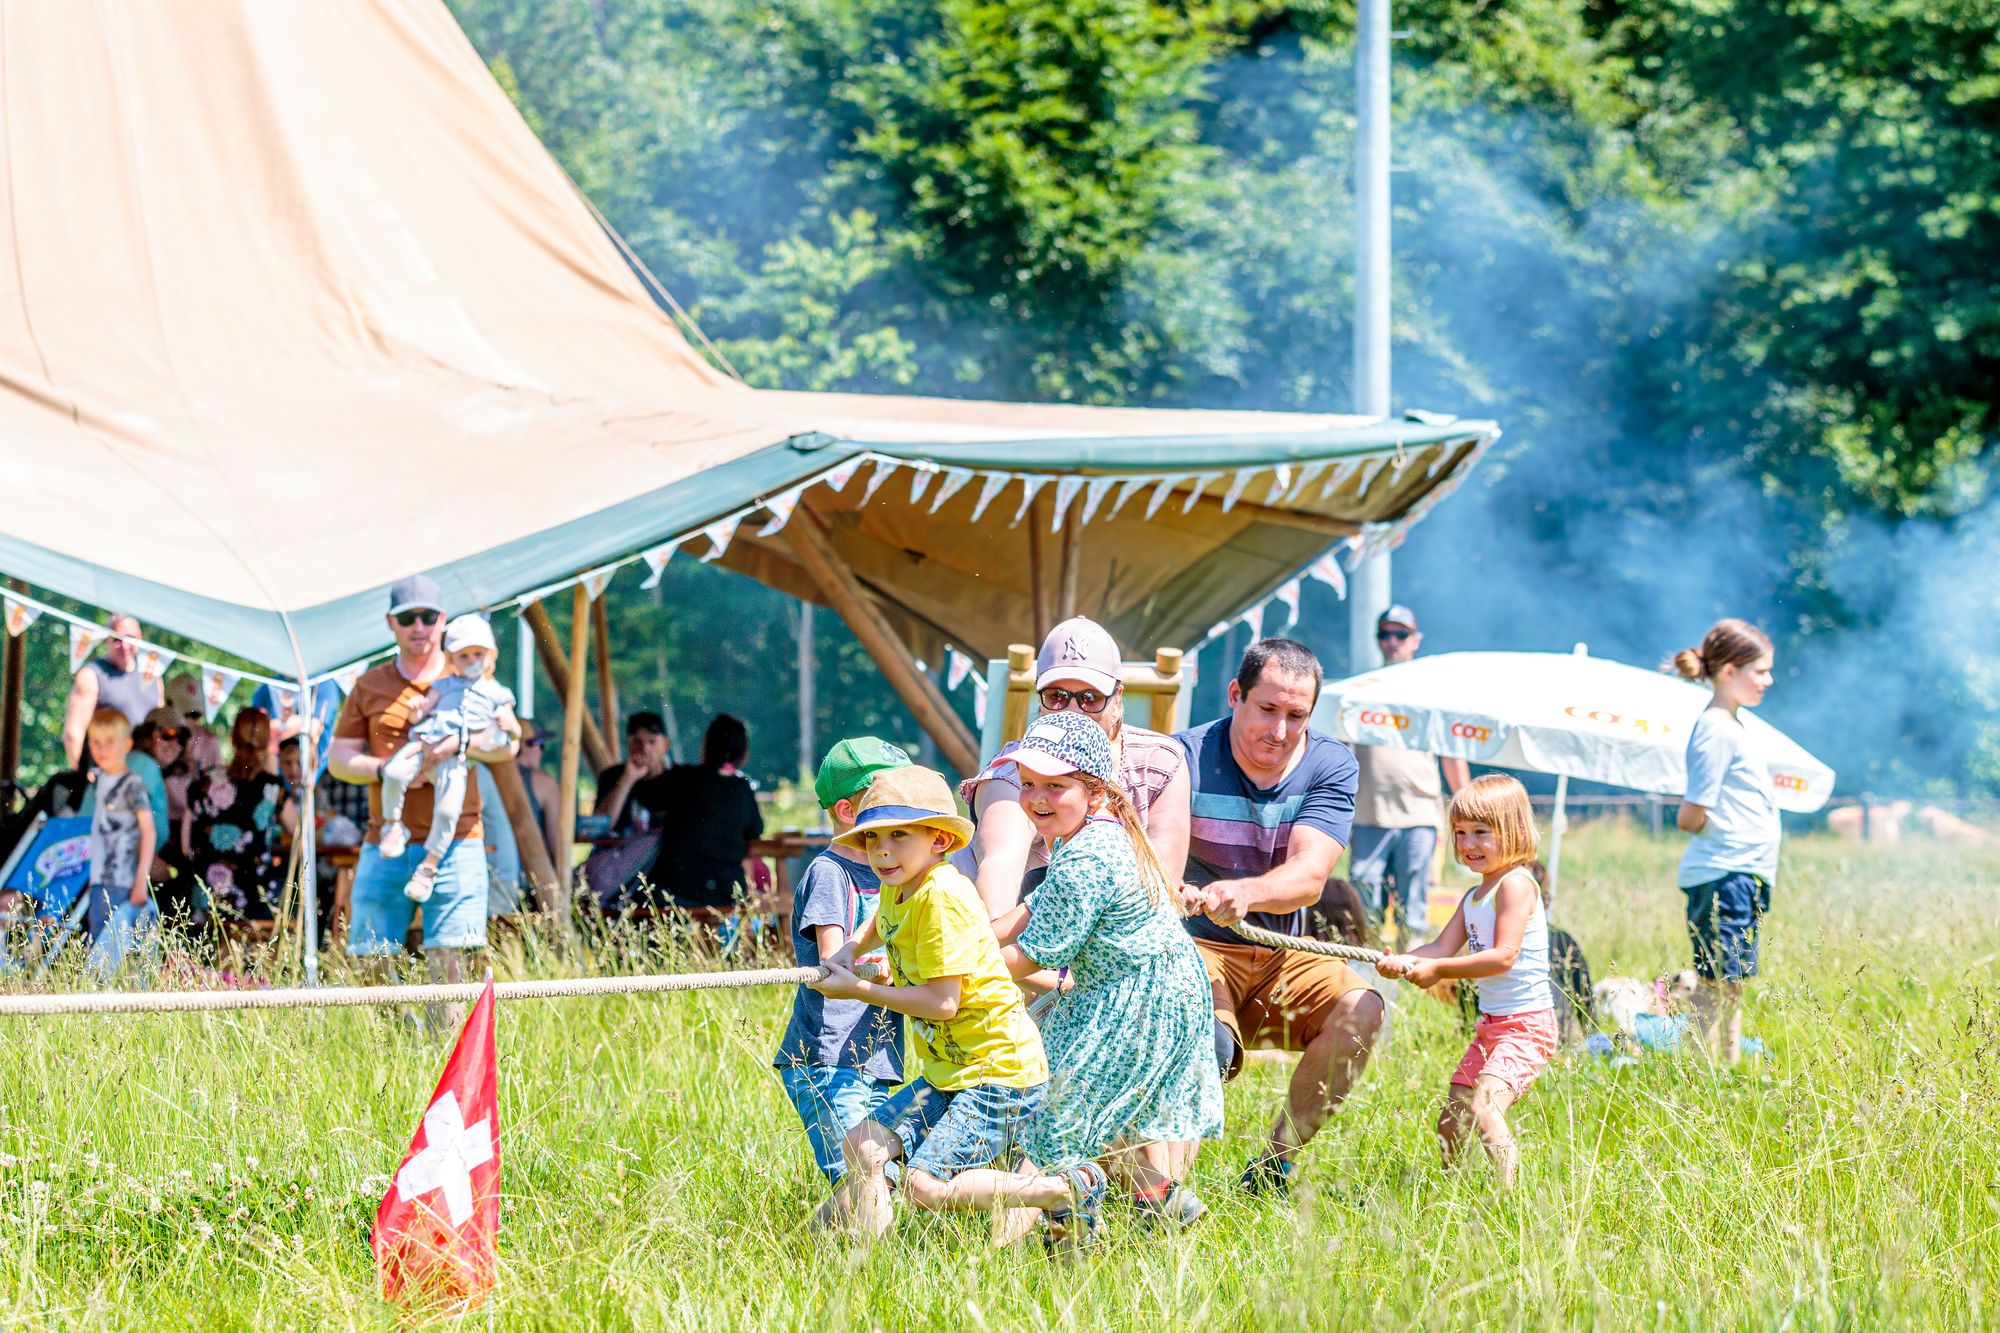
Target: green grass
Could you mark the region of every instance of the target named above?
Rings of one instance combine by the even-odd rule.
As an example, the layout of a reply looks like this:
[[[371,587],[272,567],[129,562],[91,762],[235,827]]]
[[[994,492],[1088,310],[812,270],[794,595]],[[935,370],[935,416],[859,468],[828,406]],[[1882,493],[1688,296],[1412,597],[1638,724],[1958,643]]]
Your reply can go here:
[[[1429,1124],[1462,1040],[1454,1016],[1430,1002],[1402,1006],[1391,1042],[1311,1151],[1300,1195],[1287,1207],[1240,1198],[1231,1183],[1274,1107],[1285,1071],[1261,1065],[1229,1088],[1229,1139],[1204,1151],[1194,1180],[1215,1216],[1185,1239],[1142,1236],[1115,1210],[1108,1248],[1080,1264],[1051,1264],[1037,1248],[991,1252],[980,1219],[909,1217],[866,1259],[808,1237],[801,1224],[823,1191],[768,1064],[786,997],[778,992],[507,1004],[499,1016],[505,1200],[497,1325],[510,1328],[1455,1327],[1770,1328],[1982,1327],[2000,1296],[2000,1093],[2000,937],[1992,858],[1918,844],[1887,855],[1805,838],[1791,843],[1746,1028],[1771,1043],[1771,1058],[1728,1074],[1692,1058],[1653,1057],[1623,1070],[1581,1059],[1552,1068],[1521,1108],[1522,1186],[1500,1195],[1480,1168],[1449,1177],[1436,1168]],[[439,1071],[443,1049],[378,1012],[334,1011],[172,1017],[11,1019],[0,1047],[0,1320],[8,1327],[390,1328],[396,1315],[378,1302],[365,1238],[375,1205]],[[1599,826],[1572,839],[1562,913],[1599,972],[1650,976],[1684,961],[1670,843]]]

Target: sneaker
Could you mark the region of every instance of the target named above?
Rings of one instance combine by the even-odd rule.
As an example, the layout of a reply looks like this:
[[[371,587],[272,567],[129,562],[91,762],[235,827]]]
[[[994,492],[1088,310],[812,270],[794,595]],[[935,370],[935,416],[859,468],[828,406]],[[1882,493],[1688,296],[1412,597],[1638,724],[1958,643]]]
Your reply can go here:
[[[1191,1229],[1208,1215],[1208,1209],[1191,1188],[1175,1183],[1158,1199],[1134,1195],[1133,1205],[1141,1223],[1149,1229],[1185,1232]]]
[[[1239,1182],[1240,1189],[1254,1196],[1281,1199],[1289,1196],[1295,1172],[1295,1164],[1290,1160],[1264,1154],[1250,1160]]]
[[[1044,1247],[1052,1254],[1075,1253],[1089,1248],[1097,1239],[1102,1227],[1102,1208],[1108,1189],[1108,1180],[1104,1171],[1094,1162],[1086,1162],[1064,1173],[1071,1186],[1072,1202],[1047,1211]]]
[[[425,903],[432,895],[437,871],[435,867],[424,865],[418,868],[404,887],[404,893],[407,898],[416,903]]]
[[[396,858],[401,856],[407,851],[409,835],[407,828],[399,821],[391,821],[384,825],[379,838],[378,849],[381,856],[385,858]]]

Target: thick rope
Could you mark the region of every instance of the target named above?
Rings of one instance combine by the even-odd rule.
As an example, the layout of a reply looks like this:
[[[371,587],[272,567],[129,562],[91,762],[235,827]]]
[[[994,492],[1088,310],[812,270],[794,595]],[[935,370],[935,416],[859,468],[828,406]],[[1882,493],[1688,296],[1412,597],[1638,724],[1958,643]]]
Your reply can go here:
[[[1268,947],[1307,953],[1373,965],[1380,962],[1386,955],[1380,951],[1359,947],[1285,935],[1252,925],[1246,921],[1226,928],[1247,941]]]
[[[487,985],[483,982],[221,991],[90,992],[0,995],[0,1016],[93,1013],[186,1012],[252,1009],[303,1009],[474,1001]],[[826,975],[825,969],[799,967],[719,972],[504,982],[493,985],[497,1000],[550,999],[603,995],[726,989],[809,983]]]

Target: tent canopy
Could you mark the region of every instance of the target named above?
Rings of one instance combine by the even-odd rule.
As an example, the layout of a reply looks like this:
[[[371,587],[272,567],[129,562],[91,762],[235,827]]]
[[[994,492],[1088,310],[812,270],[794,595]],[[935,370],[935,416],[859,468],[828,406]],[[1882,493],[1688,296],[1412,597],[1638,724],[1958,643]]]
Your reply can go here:
[[[862,451],[948,467],[1119,478],[1386,457],[1326,487],[1257,485],[1225,509],[1222,485],[1184,481],[1148,522],[1146,493],[1073,538],[1077,596],[1135,645],[1190,640],[1363,523],[1402,520],[1460,477],[1496,431],[1489,422],[1391,423],[1312,415],[1087,408],[753,390],[716,372],[654,303],[579,195],[527,127],[439,0],[273,5],[253,0],[68,6],[0,0],[0,472],[10,483],[0,526],[0,572],[173,630],[279,671],[324,672],[385,643],[384,589],[404,573],[433,572],[459,609],[491,605],[791,489]],[[988,653],[1027,633],[1044,523],[1011,525],[1020,489],[971,522],[980,484],[959,489],[935,515],[893,479],[863,506],[863,485],[810,487],[801,507],[910,645],[941,635]],[[722,562],[801,596],[822,595],[785,540],[747,532]]]

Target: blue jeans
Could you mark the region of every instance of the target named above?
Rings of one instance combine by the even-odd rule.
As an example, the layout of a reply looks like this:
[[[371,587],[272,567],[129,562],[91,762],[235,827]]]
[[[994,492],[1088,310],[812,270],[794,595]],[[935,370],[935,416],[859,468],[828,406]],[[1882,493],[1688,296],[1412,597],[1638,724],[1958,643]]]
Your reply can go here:
[[[1390,904],[1398,901],[1406,930],[1418,938],[1426,938],[1432,933],[1429,921],[1429,875],[1437,840],[1436,827],[1386,828],[1356,825],[1352,831],[1350,875],[1376,928],[1384,924]]]
[[[149,895],[146,903],[135,907],[129,902],[129,890],[93,885],[86,891],[91,894],[86,913],[86,929],[92,941],[87,966],[97,977],[105,978],[116,972],[128,953],[143,946],[148,957],[153,954],[159,926],[159,912],[156,901]]]
[[[1762,917],[1769,911],[1772,885],[1758,876],[1745,873],[1732,873],[1701,884],[1681,888],[1687,899],[1686,919],[1697,975],[1707,980],[1742,981],[1759,975],[1759,931]]]
[[[831,1184],[838,1184],[845,1172],[843,1143],[846,1133],[888,1101],[891,1089],[879,1079],[859,1069],[801,1065],[776,1066],[783,1088],[802,1122],[817,1165]]]
[[[946,1182],[964,1171],[987,1166],[1012,1156],[1023,1121],[1039,1107],[1048,1089],[1046,1082],[1023,1089],[997,1084],[979,1085],[952,1092],[942,1091],[918,1077],[890,1097],[869,1117],[892,1131],[902,1143],[905,1166]]]
[[[416,906],[402,890],[425,856],[424,846],[413,843],[400,858],[384,858],[375,844],[366,844],[361,851],[352,892],[352,911],[348,951],[353,957],[401,954]],[[488,874],[485,850],[478,838],[453,839],[439,866],[432,895],[423,905],[423,944],[426,949],[461,949],[483,947],[487,940]]]

